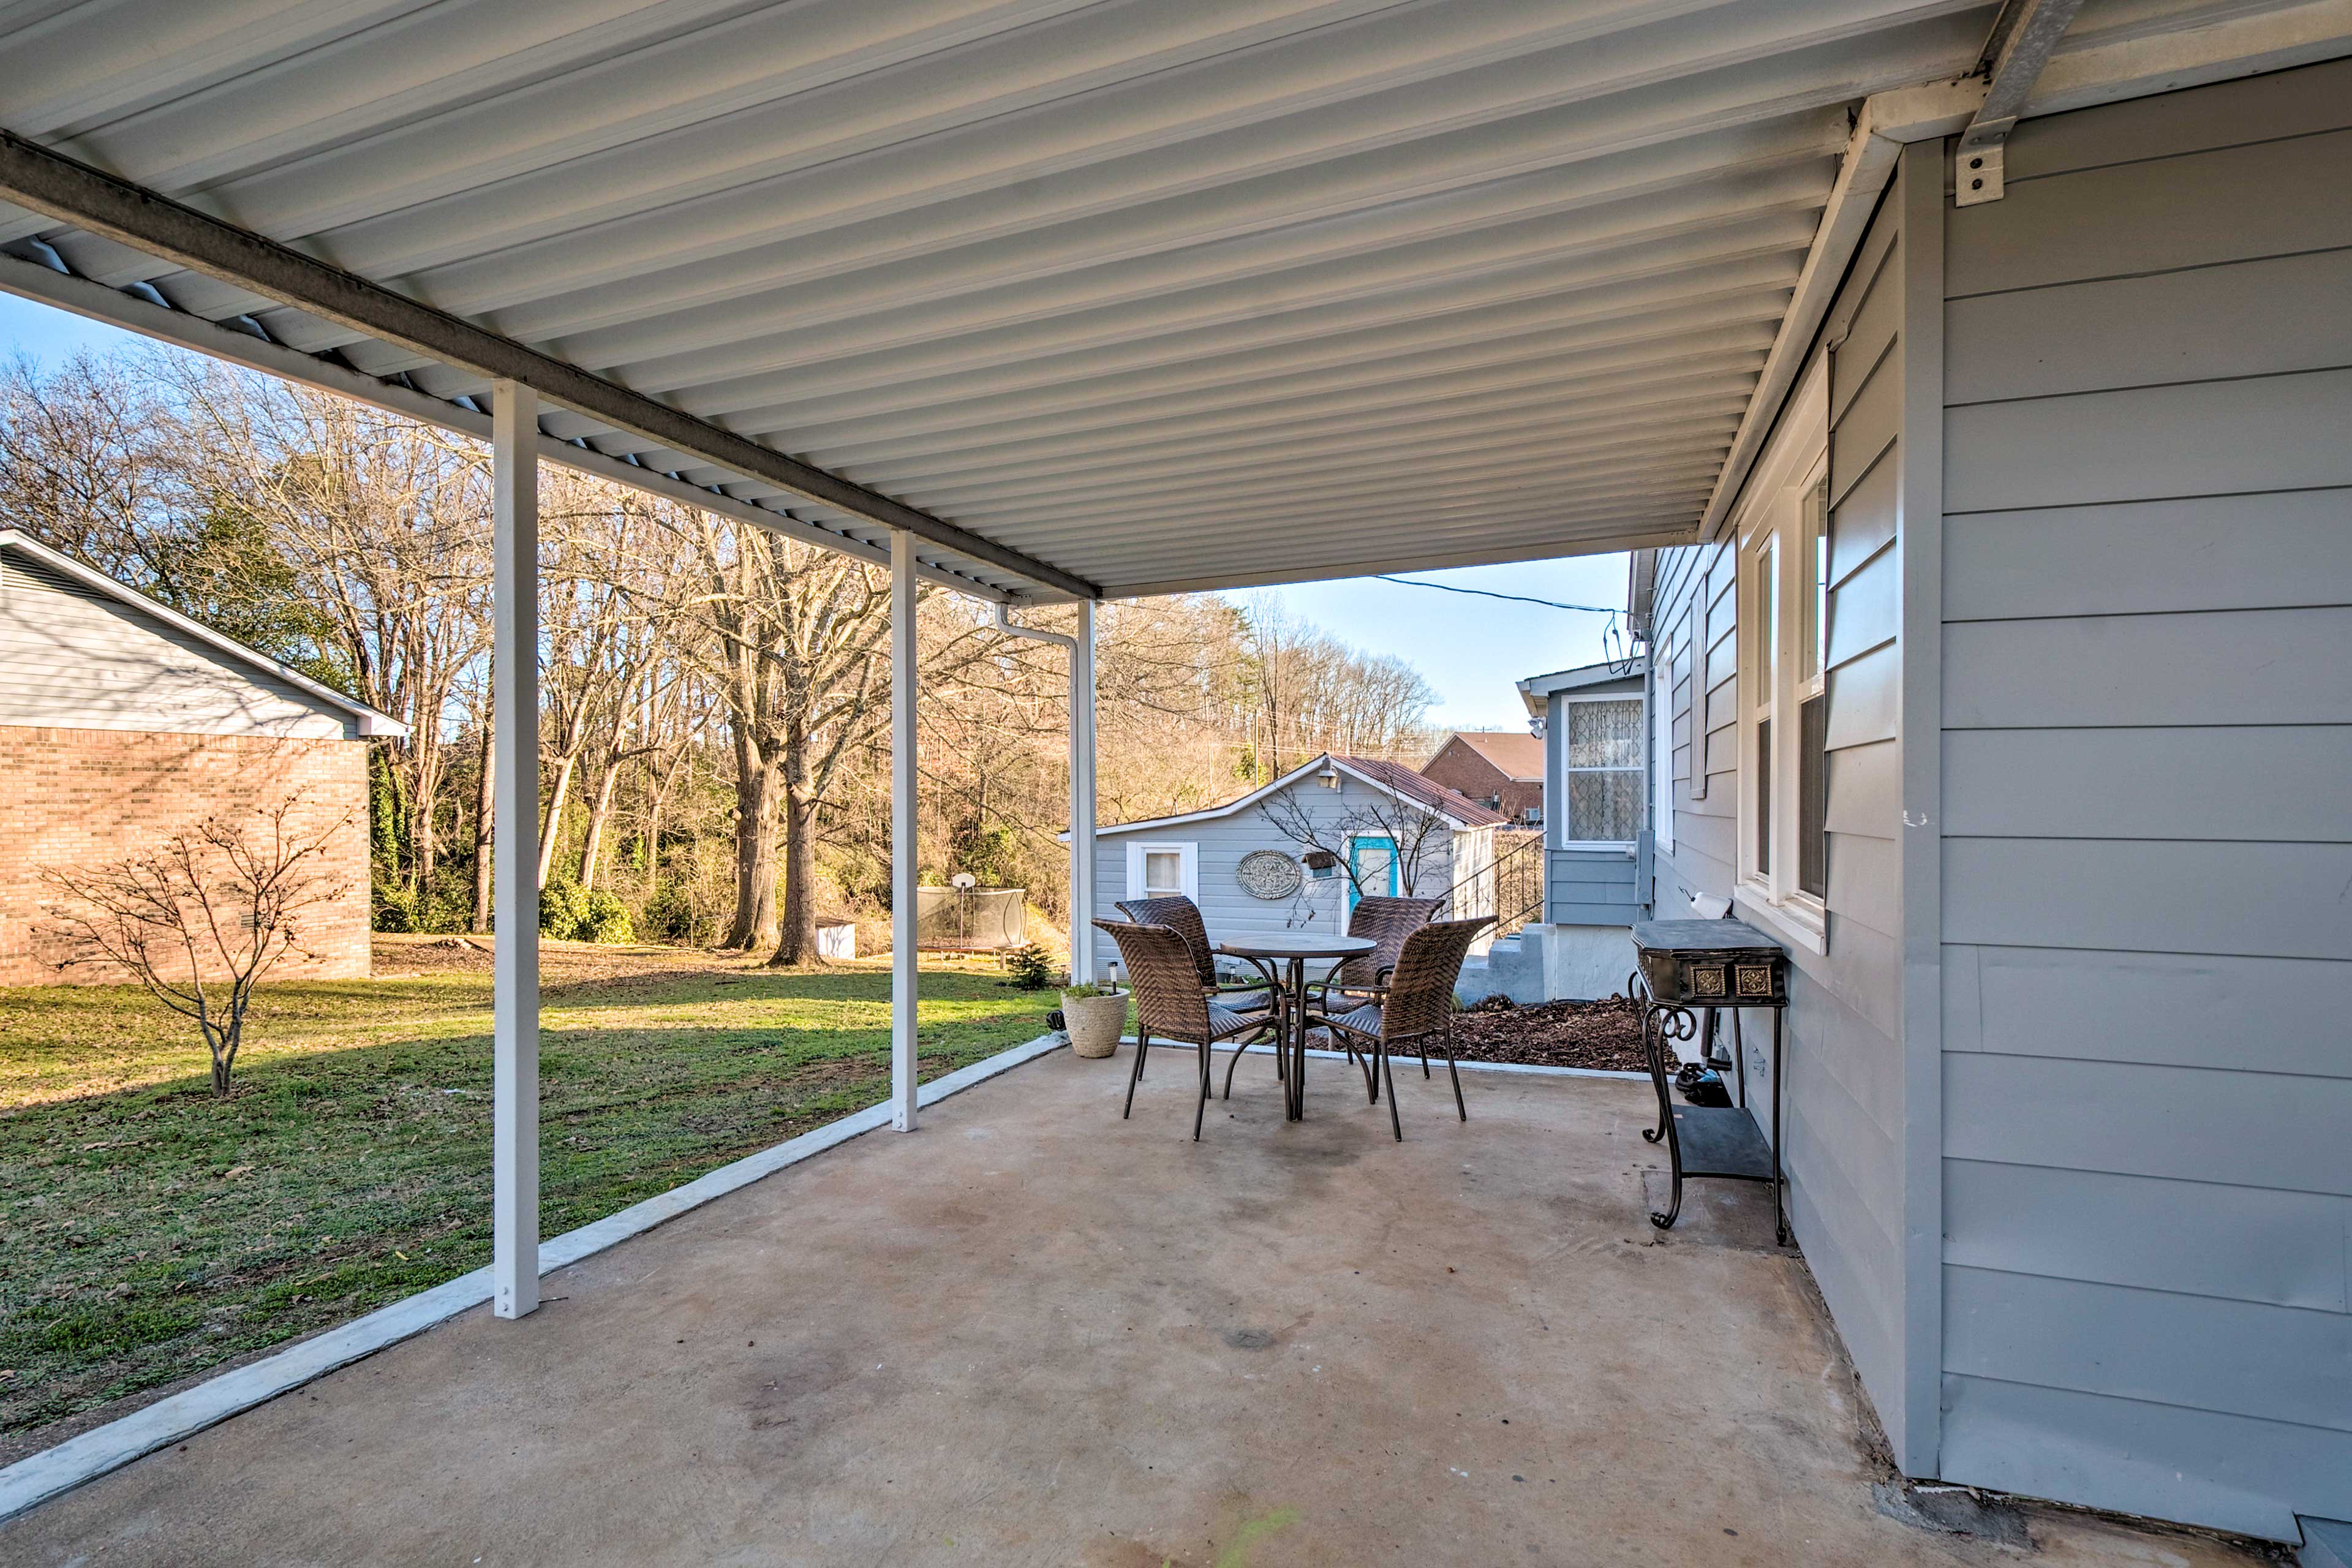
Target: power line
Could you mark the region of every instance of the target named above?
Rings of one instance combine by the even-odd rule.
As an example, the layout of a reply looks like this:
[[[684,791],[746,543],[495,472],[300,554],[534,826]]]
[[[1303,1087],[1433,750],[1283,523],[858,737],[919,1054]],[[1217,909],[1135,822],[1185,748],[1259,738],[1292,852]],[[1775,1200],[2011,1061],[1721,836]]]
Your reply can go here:
[[[1374,574],[1375,579],[1401,585],[1414,586],[1463,595],[1524,603],[1562,610],[1615,616],[1621,613],[1620,606],[1580,605],[1381,574]]]

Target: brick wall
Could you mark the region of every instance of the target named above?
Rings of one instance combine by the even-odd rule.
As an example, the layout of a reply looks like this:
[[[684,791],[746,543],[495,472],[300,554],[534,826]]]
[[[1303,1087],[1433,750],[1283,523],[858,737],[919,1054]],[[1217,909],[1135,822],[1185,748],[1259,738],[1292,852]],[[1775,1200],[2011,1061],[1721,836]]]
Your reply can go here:
[[[79,964],[60,974],[55,964],[70,951],[50,930],[58,893],[39,879],[43,868],[85,868],[139,851],[213,815],[251,814],[255,821],[299,788],[306,798],[292,822],[313,836],[347,813],[352,821],[330,840],[325,870],[344,890],[339,899],[303,912],[300,944],[317,953],[315,960],[283,959],[272,977],[351,978],[368,975],[370,918],[365,742],[31,728],[0,726],[0,986],[120,981],[129,976]]]
[[[1527,810],[1543,805],[1543,793],[1540,782],[1517,783],[1466,745],[1453,743],[1420,770],[1423,776],[1454,790],[1483,805],[1500,795],[1498,809],[1517,822]]]

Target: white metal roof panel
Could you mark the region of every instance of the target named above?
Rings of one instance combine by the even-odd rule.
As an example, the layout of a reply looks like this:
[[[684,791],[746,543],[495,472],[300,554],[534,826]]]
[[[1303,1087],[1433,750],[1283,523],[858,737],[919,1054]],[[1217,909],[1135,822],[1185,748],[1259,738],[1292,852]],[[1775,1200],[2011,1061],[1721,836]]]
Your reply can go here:
[[[1975,65],[1995,7],[1950,0],[1237,0],[1173,5],[1156,0],[201,0],[162,8],[118,0],[0,4],[0,126],[1121,594],[1570,553],[1686,536],[1705,508],[1830,195],[1853,105],[1870,92],[1960,75]],[[480,396],[484,379],[51,218],[0,205],[0,248],[441,401]],[[545,434],[870,544],[884,529],[559,406]],[[2264,7],[2222,0],[2093,0],[2068,44],[2158,36]],[[925,544],[936,571],[990,591],[1028,592],[1018,574]]]

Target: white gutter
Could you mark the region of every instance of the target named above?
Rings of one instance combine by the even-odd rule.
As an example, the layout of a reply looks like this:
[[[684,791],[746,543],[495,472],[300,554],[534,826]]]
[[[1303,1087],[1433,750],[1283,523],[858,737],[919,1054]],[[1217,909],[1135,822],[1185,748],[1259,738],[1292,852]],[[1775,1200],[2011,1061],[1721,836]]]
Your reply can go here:
[[[1984,106],[1988,83],[1974,77],[1875,93],[1864,100],[1789,309],[1696,533],[1701,542],[1717,536],[1811,347],[1905,144],[1959,134]],[[2096,37],[2051,59],[2016,115],[2021,120],[2194,87],[2352,55],[2352,0],[2318,0],[2312,4],[2228,18],[2210,26],[2100,43]]]

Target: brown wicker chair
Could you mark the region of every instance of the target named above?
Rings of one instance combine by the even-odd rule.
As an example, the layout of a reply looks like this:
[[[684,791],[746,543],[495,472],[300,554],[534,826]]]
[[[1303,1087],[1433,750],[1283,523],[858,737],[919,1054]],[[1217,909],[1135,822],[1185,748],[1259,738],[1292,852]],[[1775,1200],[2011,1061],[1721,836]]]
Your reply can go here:
[[[1222,981],[1217,972],[1214,953],[1201,911],[1192,900],[1178,894],[1165,897],[1119,901],[1114,906],[1134,923],[1162,926],[1174,930],[1182,939],[1205,995],[1241,998],[1223,1004],[1236,1011],[1258,1011],[1271,1005],[1271,993],[1256,981],[1233,984]]]
[[[1212,1049],[1214,1043],[1271,1028],[1273,1020],[1265,1013],[1240,1013],[1213,1001],[1202,989],[1182,934],[1169,926],[1099,920],[1093,923],[1114,939],[1129,973],[1138,1015],[1136,1056],[1122,1118],[1129,1116],[1153,1036],[1197,1047],[1199,1054],[1199,1097],[1192,1137],[1199,1141],[1212,1082]]]
[[[1324,978],[1309,986],[1308,1011],[1325,1014],[1341,1012],[1376,999],[1370,989],[1384,983],[1387,973],[1396,965],[1407,936],[1429,923],[1444,902],[1444,899],[1368,896],[1360,899],[1349,915],[1347,935],[1374,939],[1377,945],[1370,952],[1341,960]],[[1352,1042],[1340,1040],[1351,1061],[1357,1058]],[[1229,1065],[1227,1096],[1234,1068]]]
[[[1192,900],[1180,894],[1119,901],[1114,907],[1134,922],[1169,927],[1182,936],[1206,996],[1234,1011],[1257,1015],[1279,1012],[1283,999],[1279,987],[1257,981],[1229,984],[1219,978],[1214,954],[1201,911]],[[1225,1097],[1229,1098],[1234,1070],[1249,1042],[1237,1043],[1225,1079]],[[1281,1054],[1276,1050],[1277,1076],[1284,1076]]]
[[[1407,937],[1430,923],[1444,902],[1444,899],[1368,896],[1360,899],[1349,917],[1348,935],[1373,939],[1377,944],[1371,952],[1342,960],[1318,987],[1322,1000],[1330,1001],[1329,993],[1366,994],[1384,982],[1385,973],[1398,964]]]
[[[1344,1002],[1360,994],[1370,998],[1343,1012],[1309,1013],[1307,1027],[1321,1026],[1370,1058],[1367,1082],[1375,1104],[1385,1083],[1395,1136],[1402,1140],[1390,1058],[1392,1046],[1417,1043],[1428,1075],[1428,1042],[1434,1037],[1444,1049],[1459,1117],[1467,1121],[1450,1033],[1455,984],[1471,942],[1492,921],[1491,916],[1428,924],[1409,934],[1385,983],[1338,994]]]

